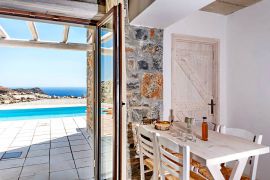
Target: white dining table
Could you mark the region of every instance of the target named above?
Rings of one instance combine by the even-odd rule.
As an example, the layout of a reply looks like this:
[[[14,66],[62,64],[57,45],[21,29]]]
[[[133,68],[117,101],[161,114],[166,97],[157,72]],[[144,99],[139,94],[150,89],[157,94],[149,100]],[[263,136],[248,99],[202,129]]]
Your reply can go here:
[[[189,140],[185,141],[185,142],[175,135],[173,135],[170,131],[164,131],[156,130],[153,125],[144,125],[148,130],[154,132],[158,133],[162,136],[172,139],[177,143],[183,145],[187,145],[190,147],[190,151],[192,155],[199,158],[201,163],[202,163],[208,168],[212,175],[215,180],[225,180],[220,170],[221,168],[220,164],[232,161],[236,161],[231,175],[229,180],[240,180],[245,168],[247,161],[249,157],[269,153],[269,147],[251,142],[244,139],[229,135],[223,134],[209,130],[208,135],[208,141],[203,141],[200,139],[201,135],[201,128],[196,126],[193,127],[193,132],[196,137],[196,143]],[[173,128],[175,132],[175,128],[180,131],[185,131],[186,124],[181,122],[173,122]]]

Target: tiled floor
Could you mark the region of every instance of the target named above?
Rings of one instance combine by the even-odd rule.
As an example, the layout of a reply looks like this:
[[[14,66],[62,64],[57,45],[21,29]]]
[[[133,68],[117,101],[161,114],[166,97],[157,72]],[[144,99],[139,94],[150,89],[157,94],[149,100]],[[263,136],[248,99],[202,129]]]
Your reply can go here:
[[[85,128],[86,124],[84,117],[78,117],[74,118],[57,118],[22,121],[14,121],[0,122],[0,180],[33,180],[31,179],[39,180],[47,179],[56,180],[73,180],[77,179],[84,180],[92,179],[94,174],[93,165],[93,149],[91,139]],[[13,156],[12,158],[8,158],[8,156]],[[14,156],[19,155],[19,157],[14,157]]]

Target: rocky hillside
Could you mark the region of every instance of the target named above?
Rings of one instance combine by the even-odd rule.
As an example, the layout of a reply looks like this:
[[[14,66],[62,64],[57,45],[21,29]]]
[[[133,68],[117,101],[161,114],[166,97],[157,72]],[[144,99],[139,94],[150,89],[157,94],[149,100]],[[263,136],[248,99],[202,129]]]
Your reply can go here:
[[[113,101],[113,82],[111,81],[102,81],[101,84],[101,95],[102,93],[101,102],[104,103],[112,103]]]
[[[16,91],[20,93],[31,94],[36,93],[41,94],[45,94],[40,88],[36,87],[34,88],[26,88],[28,89],[20,88],[14,89],[12,90]]]
[[[52,98],[46,94],[39,88],[32,88],[26,89],[20,88],[16,89],[12,89],[1,86],[0,87],[0,104],[10,104],[22,102],[27,102],[34,101],[42,99],[47,99]]]
[[[14,90],[1,86],[0,87],[0,94],[6,94],[11,92]]]

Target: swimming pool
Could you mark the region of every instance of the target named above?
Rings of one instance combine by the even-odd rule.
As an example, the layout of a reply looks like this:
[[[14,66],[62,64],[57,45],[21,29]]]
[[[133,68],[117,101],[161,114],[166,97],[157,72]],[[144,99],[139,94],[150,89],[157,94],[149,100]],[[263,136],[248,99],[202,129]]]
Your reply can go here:
[[[43,108],[23,109],[16,109],[4,110],[0,110],[0,121],[22,120],[42,119],[50,118],[65,117],[69,117],[86,116],[86,106],[77,106],[73,107],[61,107],[47,108]]]

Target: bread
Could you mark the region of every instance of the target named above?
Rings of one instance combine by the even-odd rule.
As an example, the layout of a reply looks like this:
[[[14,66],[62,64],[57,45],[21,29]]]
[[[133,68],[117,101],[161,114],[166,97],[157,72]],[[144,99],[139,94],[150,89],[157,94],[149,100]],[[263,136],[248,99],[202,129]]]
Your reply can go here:
[[[170,129],[171,123],[168,121],[158,121],[155,123],[155,127],[157,130],[161,130],[165,131]]]

